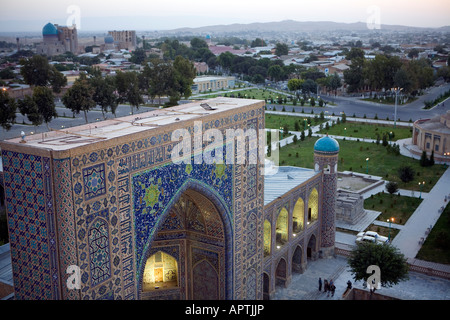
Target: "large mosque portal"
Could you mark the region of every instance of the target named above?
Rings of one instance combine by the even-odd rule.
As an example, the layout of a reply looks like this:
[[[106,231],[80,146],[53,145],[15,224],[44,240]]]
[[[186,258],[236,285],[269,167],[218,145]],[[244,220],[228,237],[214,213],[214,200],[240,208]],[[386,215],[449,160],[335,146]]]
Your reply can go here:
[[[226,299],[226,249],[224,225],[221,214],[211,200],[197,191],[188,189],[181,195],[176,203],[170,208],[149,249],[142,279],[142,299],[164,299],[168,298],[189,299]]]

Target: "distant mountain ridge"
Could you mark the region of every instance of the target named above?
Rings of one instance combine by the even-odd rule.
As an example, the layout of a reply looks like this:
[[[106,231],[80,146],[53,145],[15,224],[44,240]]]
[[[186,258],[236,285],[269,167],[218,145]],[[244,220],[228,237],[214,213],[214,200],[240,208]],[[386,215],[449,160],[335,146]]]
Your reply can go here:
[[[303,32],[326,31],[362,31],[369,30],[367,23],[363,22],[346,23],[326,21],[304,21],[284,20],[277,22],[258,22],[246,24],[215,25],[193,28],[179,28],[171,30],[164,30],[164,32],[183,33],[203,33],[207,32],[212,33],[217,32],[221,33],[238,32],[253,32],[257,31],[262,33],[267,32]],[[380,30],[401,31],[421,31],[432,30],[437,31],[450,32],[450,26],[444,26],[439,28],[417,27],[397,25],[390,25],[380,24]]]

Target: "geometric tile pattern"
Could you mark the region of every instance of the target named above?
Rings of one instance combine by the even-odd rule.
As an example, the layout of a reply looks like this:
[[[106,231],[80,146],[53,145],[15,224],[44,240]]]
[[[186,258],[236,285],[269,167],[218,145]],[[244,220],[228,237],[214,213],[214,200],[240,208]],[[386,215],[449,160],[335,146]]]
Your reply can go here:
[[[100,196],[106,193],[105,176],[105,167],[104,163],[83,169],[83,175],[85,200],[89,200],[98,196]],[[74,191],[77,192],[77,190]]]
[[[197,191],[211,201],[221,216],[201,219],[193,219],[201,216],[194,210],[186,230],[204,230],[209,239],[225,239],[225,251],[216,253],[206,242],[203,249],[209,265],[217,271],[219,288],[226,288],[226,292],[219,294],[230,299],[262,298],[263,246],[263,195],[264,179],[258,167],[249,163],[218,166],[205,164],[175,165],[171,162],[170,152],[173,145],[167,132],[156,129],[156,134],[133,136],[117,144],[92,144],[87,152],[78,149],[66,159],[53,159],[3,150],[4,179],[14,277],[17,299],[139,299],[141,263],[147,253],[154,249],[146,247],[165,213],[187,188]],[[264,129],[264,108],[259,103],[235,112],[222,113],[220,118],[204,117],[203,129],[215,128],[224,131],[228,129]],[[81,290],[70,290],[65,286],[67,266],[77,264],[81,270]],[[186,281],[186,258],[180,255],[177,260],[180,272],[178,281]],[[170,229],[181,222],[175,219],[163,226]],[[192,133],[196,124],[184,126]],[[226,266],[215,269],[218,260]]]
[[[99,218],[90,226],[88,235],[89,241],[90,266],[91,276],[91,282],[92,286],[96,286],[103,281],[109,279],[111,275],[110,260],[110,253],[108,227],[106,220]]]
[[[43,157],[8,151],[2,151],[5,183],[5,195],[7,206],[12,263],[15,282],[16,299],[50,299],[55,298],[51,286],[52,280],[49,242],[48,237],[49,233],[46,212],[46,197],[44,185]]]

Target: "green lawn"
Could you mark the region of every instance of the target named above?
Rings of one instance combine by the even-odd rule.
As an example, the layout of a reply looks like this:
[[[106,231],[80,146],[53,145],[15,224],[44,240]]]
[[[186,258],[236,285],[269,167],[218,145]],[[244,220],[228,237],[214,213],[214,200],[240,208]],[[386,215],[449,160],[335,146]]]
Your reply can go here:
[[[395,141],[412,137],[412,129],[407,127],[397,127],[380,124],[369,124],[354,122],[347,122],[345,123],[335,124],[334,126],[329,128],[328,130],[324,129],[319,132],[322,133],[327,133],[331,135],[344,136],[351,137],[372,139],[376,140],[378,136],[381,142],[384,133],[389,142],[389,135],[391,132],[391,141]]]
[[[409,218],[420,204],[423,200],[421,199],[404,196],[400,196],[396,194],[390,194],[386,192],[373,195],[364,201],[364,208],[370,210],[379,211],[382,213],[378,216],[377,220],[383,221],[387,221],[387,219],[394,218],[393,223],[404,225]]]
[[[308,120],[311,126],[319,125],[327,120],[320,120],[319,116],[315,117],[316,118],[308,117],[295,116],[281,115],[271,114],[265,113],[265,127],[269,129],[280,129],[280,127],[287,126],[289,131],[296,131],[295,123],[297,122],[299,131],[304,130],[305,122],[308,129]]]
[[[231,90],[225,90],[213,92],[205,96],[202,95],[201,98],[204,99],[214,98],[220,96],[228,97],[241,98],[261,100],[266,100],[267,103],[274,104],[281,104],[291,106],[293,106],[293,101],[288,97],[293,97],[293,95],[274,92],[269,90],[263,89],[247,89],[245,90],[239,90],[232,92],[225,92]],[[306,107],[310,107],[310,103],[307,101],[305,101],[304,106]],[[318,102],[319,101],[315,101],[315,106],[319,108]],[[297,106],[301,106],[300,101],[297,101]],[[290,109],[286,111],[292,111]]]
[[[369,175],[382,176],[385,180],[394,181],[398,183],[399,188],[419,191],[419,182],[425,181],[425,185],[421,191],[428,192],[438,180],[445,170],[445,166],[436,164],[431,167],[421,167],[418,160],[400,155],[397,156],[386,151],[387,149],[380,144],[363,142],[338,140],[340,147],[338,167],[338,171],[350,171],[366,173],[367,167],[366,158],[369,158],[368,165],[368,171]],[[309,168],[313,168],[313,147],[318,137],[308,137],[303,141],[298,141],[297,144],[290,144],[280,149],[280,165],[289,165]],[[397,172],[398,168],[403,165],[411,166],[415,172],[415,176],[412,182],[404,183],[399,179]]]
[[[448,203],[445,209],[438,220],[419,251],[416,258],[423,260],[439,263],[450,264],[450,206]]]

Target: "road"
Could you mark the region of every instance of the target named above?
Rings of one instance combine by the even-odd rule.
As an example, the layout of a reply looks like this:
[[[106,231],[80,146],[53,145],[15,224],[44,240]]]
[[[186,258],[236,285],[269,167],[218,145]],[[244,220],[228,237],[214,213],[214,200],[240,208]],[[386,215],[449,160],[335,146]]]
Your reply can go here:
[[[362,101],[360,97],[339,97],[320,95],[326,101],[331,102],[336,105],[321,108],[315,107],[306,107],[298,106],[294,107],[296,112],[301,112],[303,108],[306,113],[310,113],[312,108],[316,114],[322,111],[328,111],[328,115],[334,113],[337,115],[343,112],[349,117],[354,114],[358,117],[363,118],[365,114],[367,118],[374,118],[376,114],[379,119],[386,119],[388,116],[390,120],[394,119],[395,108],[394,105],[388,105],[366,101]],[[444,113],[450,109],[450,100],[446,101],[445,105],[435,107],[428,110],[422,109],[424,105],[424,101],[436,99],[441,94],[450,89],[450,82],[444,85],[430,88],[427,93],[416,100],[410,103],[403,105],[398,105],[397,110],[397,117],[402,121],[425,119],[433,117]],[[268,109],[273,108],[276,110],[281,111],[284,106],[274,105],[268,105]],[[291,105],[285,109],[290,112]]]

